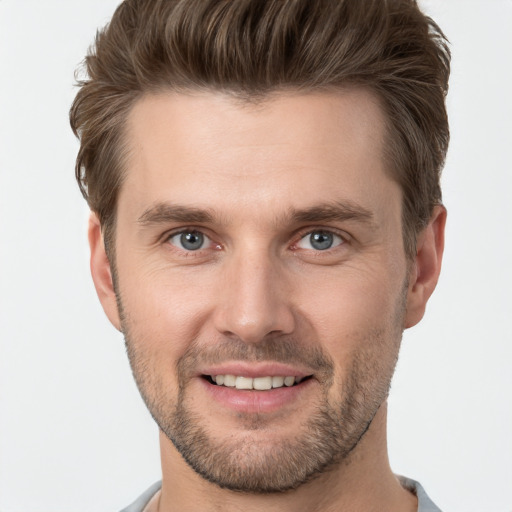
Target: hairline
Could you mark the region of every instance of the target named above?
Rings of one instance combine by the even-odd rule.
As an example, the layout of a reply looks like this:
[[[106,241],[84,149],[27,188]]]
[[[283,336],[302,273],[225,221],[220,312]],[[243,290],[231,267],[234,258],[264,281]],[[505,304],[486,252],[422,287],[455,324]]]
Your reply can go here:
[[[114,149],[119,175],[114,207],[105,223],[100,219],[107,255],[111,265],[115,264],[115,249],[118,203],[119,195],[123,185],[126,174],[131,152],[131,146],[129,142],[129,118],[135,107],[147,97],[165,95],[177,95],[214,94],[223,95],[234,101],[237,107],[259,107],[281,97],[299,96],[313,94],[334,94],[354,90],[366,90],[371,96],[381,111],[383,120],[382,159],[384,171],[389,178],[399,185],[401,194],[401,214],[402,246],[407,260],[412,260],[414,256],[417,236],[424,226],[412,226],[406,217],[404,188],[398,177],[399,173],[392,169],[397,166],[393,149],[397,144],[398,134],[391,120],[381,93],[376,88],[368,84],[348,80],[342,83],[313,86],[303,86],[287,85],[277,86],[266,91],[252,91],[239,88],[222,88],[209,85],[203,86],[193,84],[181,86],[161,85],[151,86],[137,94],[132,96],[125,106],[119,120],[118,147]],[[431,205],[430,212],[431,216],[435,205]]]

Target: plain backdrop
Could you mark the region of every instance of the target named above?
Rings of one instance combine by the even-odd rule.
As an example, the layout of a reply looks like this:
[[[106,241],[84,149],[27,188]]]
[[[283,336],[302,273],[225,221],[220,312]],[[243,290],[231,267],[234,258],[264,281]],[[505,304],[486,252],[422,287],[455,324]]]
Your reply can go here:
[[[108,324],[97,300],[89,274],[86,235],[87,209],[74,181],[74,160],[78,146],[68,126],[68,110],[75,93],[73,75],[98,27],[107,22],[118,0],[0,0],[0,512],[87,512],[116,511],[126,505],[160,476],[157,430],[138,395],[125,357],[122,337]],[[451,122],[452,140],[443,179],[445,202],[449,211],[444,272],[421,325],[405,333],[403,347],[390,398],[389,443],[393,470],[419,480],[444,512],[512,512],[512,209],[511,192],[512,100],[512,0],[424,0],[421,5],[440,24],[452,43],[453,71],[448,105]]]

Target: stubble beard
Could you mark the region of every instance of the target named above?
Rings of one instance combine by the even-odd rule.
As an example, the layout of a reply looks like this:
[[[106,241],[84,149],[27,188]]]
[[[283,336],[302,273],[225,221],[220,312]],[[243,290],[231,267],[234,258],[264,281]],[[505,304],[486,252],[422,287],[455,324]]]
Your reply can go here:
[[[329,471],[333,467],[343,463],[368,429],[379,407],[386,398],[389,385],[380,390],[378,396],[374,396],[371,404],[363,403],[364,392],[358,388],[356,371],[343,384],[343,399],[330,404],[327,392],[332,382],[331,365],[323,371],[321,398],[307,418],[297,425],[293,436],[274,438],[271,431],[269,442],[266,418],[262,415],[253,415],[245,420],[243,434],[220,440],[213,440],[200,417],[188,409],[186,392],[180,393],[174,412],[160,427],[192,468],[205,479],[221,487],[234,491],[257,494],[283,492],[294,489]],[[284,421],[292,424],[298,420],[292,416]],[[292,341],[289,345],[297,347]]]
[[[128,357],[137,386],[148,409],[157,424],[191,468],[204,479],[223,488],[243,493],[262,494],[284,492],[295,489],[346,462],[369,428],[377,412],[387,398],[398,356],[403,330],[407,299],[408,279],[404,281],[395,309],[387,325],[358,336],[346,375],[339,384],[338,399],[329,400],[329,390],[334,380],[334,364],[319,345],[314,348],[307,347],[299,340],[287,337],[269,338],[258,344],[247,344],[239,340],[224,340],[208,351],[195,341],[176,365],[179,392],[176,400],[169,396],[160,376],[156,376],[149,356],[144,352],[144,339],[135,340],[117,287],[117,275],[114,271],[114,285]],[[278,444],[265,442],[266,419],[255,415],[245,422],[245,434],[216,441],[208,430],[207,421],[189,408],[188,385],[191,373],[200,361],[214,363],[228,360],[267,361],[302,364],[314,369],[322,390],[320,400],[306,421],[299,426],[299,432],[292,438],[281,439]]]
[[[341,383],[337,400],[329,399],[328,392],[333,384],[333,362],[319,348],[298,350],[300,342],[290,339],[271,339],[260,345],[247,345],[240,341],[224,341],[210,357],[195,344],[177,363],[179,390],[176,400],[166,394],[165,387],[153,373],[146,357],[130,334],[130,330],[125,328],[125,341],[132,370],[140,392],[155,421],[187,463],[206,480],[229,490],[256,494],[282,492],[294,489],[329,471],[333,467],[344,463],[366,432],[379,408],[387,397],[396,359],[383,363],[372,347],[389,346],[383,338],[383,332],[374,332],[360,343],[369,349],[353,355],[350,368]],[[292,362],[301,360],[310,367],[313,359],[321,391],[318,402],[309,415],[297,428],[296,436],[269,440],[266,435],[266,417],[253,414],[241,419],[243,429],[222,439],[216,439],[208,429],[208,419],[190,408],[189,385],[191,371],[198,359],[202,360],[240,360],[253,361],[264,360]],[[295,417],[285,421],[295,422]]]

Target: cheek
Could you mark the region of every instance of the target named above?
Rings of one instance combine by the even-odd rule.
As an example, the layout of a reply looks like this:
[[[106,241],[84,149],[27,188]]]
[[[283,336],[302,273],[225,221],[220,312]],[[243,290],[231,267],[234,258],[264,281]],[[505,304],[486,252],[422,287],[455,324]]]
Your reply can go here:
[[[350,334],[354,337],[373,331],[380,331],[394,322],[398,306],[401,301],[403,284],[398,277],[392,277],[386,272],[365,271],[354,273],[343,270],[337,274],[328,276],[323,282],[319,279],[312,279],[309,283],[305,283],[301,291],[297,291],[294,296],[298,298],[298,306],[301,313],[322,335],[319,339],[333,339],[343,340],[344,336]]]
[[[140,351],[144,351],[147,357],[155,358],[155,365],[175,365],[176,361],[183,355],[192,342],[200,336],[208,308],[205,294],[196,286],[187,286],[187,278],[178,278],[170,272],[159,272],[150,270],[136,271],[137,267],[132,265],[130,272],[120,269],[119,288],[123,309],[124,322],[129,330],[132,341]]]
[[[317,287],[316,292],[302,295],[303,300],[300,306],[300,314],[307,322],[318,342],[333,360],[336,366],[336,374],[342,383],[353,366],[355,360],[367,361],[372,370],[381,373],[394,365],[401,337],[403,318],[403,285],[397,275],[390,280],[390,275],[383,272],[377,273],[368,272],[331,280],[321,288]]]

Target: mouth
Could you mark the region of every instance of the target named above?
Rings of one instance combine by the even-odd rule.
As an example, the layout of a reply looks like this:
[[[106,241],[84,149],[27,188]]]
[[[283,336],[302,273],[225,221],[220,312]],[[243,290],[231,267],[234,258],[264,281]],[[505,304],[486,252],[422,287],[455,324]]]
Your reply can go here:
[[[220,374],[216,375],[202,375],[203,378],[212,385],[240,390],[269,391],[273,389],[294,387],[312,378],[312,375],[303,377],[297,376],[280,376],[282,375],[267,376],[249,377],[241,375],[225,374]]]
[[[204,407],[209,407],[211,400],[224,408],[234,410],[238,413],[259,414],[276,412],[298,407],[311,397],[317,388],[318,380],[312,368],[295,365],[269,361],[264,362],[228,361],[206,367],[200,368],[197,374],[198,380],[206,394],[207,400]]]

